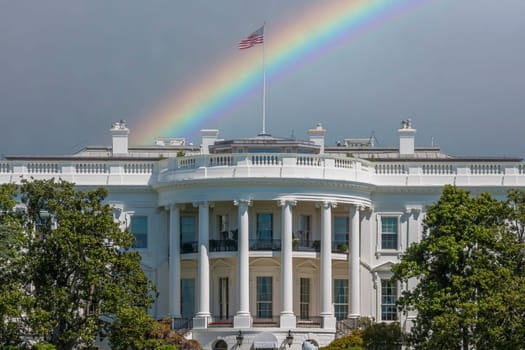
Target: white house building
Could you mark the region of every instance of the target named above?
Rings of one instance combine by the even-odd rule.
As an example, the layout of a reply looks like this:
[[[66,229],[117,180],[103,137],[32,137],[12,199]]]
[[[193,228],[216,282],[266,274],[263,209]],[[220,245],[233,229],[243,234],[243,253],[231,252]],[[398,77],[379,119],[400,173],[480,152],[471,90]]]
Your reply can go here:
[[[136,239],[136,248],[142,255],[144,270],[158,287],[159,295],[150,313],[157,318],[172,317],[174,327],[180,328],[207,349],[262,349],[288,347],[299,349],[306,341],[322,347],[354,325],[358,317],[369,317],[377,321],[400,321],[403,327],[411,321],[396,312],[395,302],[400,290],[411,287],[390,282],[391,268],[407,246],[421,238],[426,206],[437,200],[445,184],[454,184],[477,193],[485,190],[499,197],[514,187],[525,188],[525,163],[515,158],[465,158],[446,155],[437,147],[415,147],[415,130],[407,119],[398,131],[399,147],[378,147],[373,139],[346,139],[335,146],[325,144],[325,131],[321,125],[308,131],[309,140],[301,141],[262,134],[252,138],[220,140],[218,130],[202,130],[201,146],[188,145],[182,138],[158,138],[153,146],[132,147],[128,145],[129,130],[124,122],[114,123],[111,129],[113,144],[109,147],[88,147],[76,154],[63,156],[8,156],[0,162],[0,183],[19,182],[21,178],[47,179],[53,177],[73,182],[82,188],[105,186],[109,191],[108,202],[114,206],[117,217],[128,224]]]

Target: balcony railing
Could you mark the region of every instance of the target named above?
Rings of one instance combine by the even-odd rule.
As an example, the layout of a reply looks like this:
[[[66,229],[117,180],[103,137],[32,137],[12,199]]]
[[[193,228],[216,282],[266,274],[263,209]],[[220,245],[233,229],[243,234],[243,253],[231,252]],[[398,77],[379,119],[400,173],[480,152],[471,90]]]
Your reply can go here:
[[[193,317],[189,318],[173,318],[172,321],[172,329],[175,330],[178,334],[182,335],[193,328]]]
[[[265,318],[260,318],[254,317],[252,325],[252,327],[279,327],[280,323],[280,316],[271,316],[273,317]]]
[[[297,319],[297,328],[321,328],[322,324],[322,318],[319,316],[311,316],[303,318],[299,317]]]
[[[181,253],[184,254],[193,253],[197,253],[198,251],[198,241],[187,241],[185,242],[181,242]]]
[[[212,252],[234,251],[237,251],[238,247],[238,241],[233,239],[217,240],[219,239],[210,239],[209,242],[209,251]]]
[[[208,327],[212,328],[213,327],[233,327],[233,316],[227,316],[229,317],[221,316],[212,316],[212,320],[208,323]]]
[[[281,240],[279,239],[251,239],[250,238],[249,243],[250,250],[256,251],[260,251],[264,250],[269,251],[277,251],[281,250]]]
[[[292,246],[294,251],[304,251],[319,252],[320,250],[320,240],[293,240]]]

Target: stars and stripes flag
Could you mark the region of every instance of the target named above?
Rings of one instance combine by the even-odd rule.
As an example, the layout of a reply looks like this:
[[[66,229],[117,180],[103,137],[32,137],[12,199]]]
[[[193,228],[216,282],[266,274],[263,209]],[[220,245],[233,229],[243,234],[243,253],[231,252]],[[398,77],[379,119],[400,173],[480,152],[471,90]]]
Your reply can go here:
[[[246,49],[250,48],[255,45],[263,43],[264,25],[258,29],[251,34],[246,38],[240,41],[238,45],[238,48],[242,50],[242,49]]]

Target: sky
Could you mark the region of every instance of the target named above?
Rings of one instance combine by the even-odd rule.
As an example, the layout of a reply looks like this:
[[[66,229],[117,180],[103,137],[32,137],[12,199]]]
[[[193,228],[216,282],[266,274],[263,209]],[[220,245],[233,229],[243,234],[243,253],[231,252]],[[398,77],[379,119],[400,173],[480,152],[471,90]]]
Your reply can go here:
[[[53,155],[70,154],[90,145],[111,145],[109,129],[112,122],[124,119],[129,123],[131,144],[143,141],[139,136],[144,125],[159,123],[159,112],[174,107],[192,87],[202,89],[212,86],[222,68],[229,63],[242,65],[262,66],[262,44],[247,50],[238,50],[237,43],[265,23],[265,57],[272,57],[272,43],[281,42],[286,29],[308,18],[302,40],[308,40],[317,13],[337,2],[351,2],[355,0],[193,0],[189,1],[175,0],[0,0],[0,155]],[[268,77],[266,87],[266,131],[274,136],[307,139],[306,131],[320,122],[327,131],[326,142],[329,146],[345,138],[375,136],[381,146],[398,145],[397,131],[403,119],[410,118],[417,131],[416,145],[424,146],[433,143],[450,155],[525,157],[525,0],[418,0],[350,33],[331,45],[321,45],[307,58],[289,62],[278,76]],[[204,118],[193,129],[157,128],[157,136],[185,137],[189,142],[200,143],[199,129],[219,128],[221,138],[252,137],[262,130],[262,84],[256,89],[230,104],[213,118]],[[206,105],[206,96],[196,96]],[[231,81],[239,74],[233,71]]]

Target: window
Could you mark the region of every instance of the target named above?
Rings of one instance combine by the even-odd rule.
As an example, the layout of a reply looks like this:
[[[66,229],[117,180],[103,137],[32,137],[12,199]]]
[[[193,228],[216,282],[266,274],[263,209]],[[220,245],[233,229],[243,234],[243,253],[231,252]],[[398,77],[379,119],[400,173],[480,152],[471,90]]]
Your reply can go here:
[[[390,280],[385,279],[381,279],[381,321],[392,321],[397,320],[397,312],[396,308],[397,294],[397,290],[396,283]]]
[[[347,318],[348,312],[348,279],[334,279],[334,306],[335,316],[338,320]]]
[[[228,277],[223,277],[219,278],[219,306],[220,312],[219,317],[221,320],[228,319],[229,315],[229,288]]]
[[[221,235],[221,239],[225,240],[226,239],[230,238],[228,230],[229,230],[229,219],[228,215],[224,214],[217,216],[218,231]]]
[[[181,216],[180,219],[181,246],[181,253],[191,253],[197,251],[197,245],[194,243],[197,241],[196,236],[196,231],[195,216]]]
[[[306,247],[306,243],[310,240],[311,224],[311,216],[309,215],[299,215],[298,231],[297,233],[298,237],[297,237]]]
[[[256,296],[257,310],[256,310],[258,318],[272,318],[272,298],[273,300],[272,291],[272,277],[257,277],[257,287]]]
[[[181,240],[183,243],[187,242],[191,242],[195,241],[196,232],[195,221],[195,217],[193,216],[181,216],[180,221],[181,229],[180,227],[181,235]]]
[[[398,250],[398,217],[381,217],[381,249],[391,249]]]
[[[195,311],[195,279],[181,279],[181,312],[183,318],[193,318]]]
[[[130,231],[135,237],[134,248],[148,248],[147,236],[148,228],[148,223],[147,216],[143,216],[133,215],[131,218],[130,227]]]
[[[308,320],[309,318],[309,314],[310,292],[310,279],[308,278],[300,278],[300,319],[304,320]]]
[[[256,232],[258,241],[259,240],[272,240],[273,238],[273,214],[269,213],[260,213],[258,214],[257,215],[257,232]]]
[[[334,242],[336,245],[343,244],[348,244],[348,218],[346,217],[335,217],[334,220]]]

